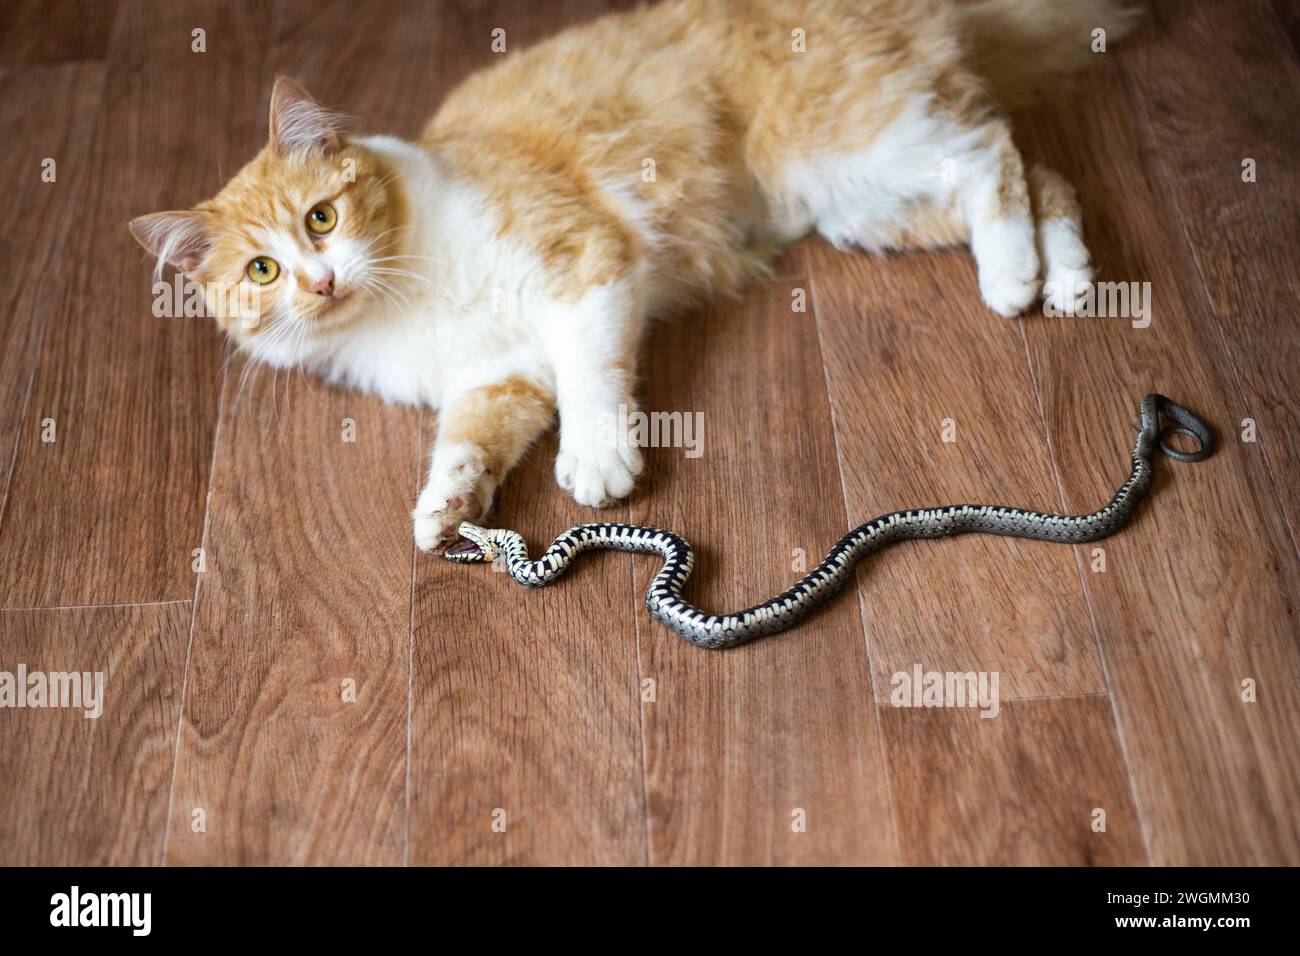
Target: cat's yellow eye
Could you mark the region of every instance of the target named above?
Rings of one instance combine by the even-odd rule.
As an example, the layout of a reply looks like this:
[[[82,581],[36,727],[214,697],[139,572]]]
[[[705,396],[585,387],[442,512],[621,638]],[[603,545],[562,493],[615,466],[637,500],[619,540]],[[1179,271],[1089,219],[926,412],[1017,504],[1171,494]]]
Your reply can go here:
[[[278,263],[269,257],[259,256],[250,261],[246,269],[247,276],[256,284],[267,284],[276,279],[280,271]]]
[[[309,212],[306,219],[306,224],[311,232],[321,235],[326,234],[333,230],[337,222],[337,212],[331,204],[323,202],[313,207]]]

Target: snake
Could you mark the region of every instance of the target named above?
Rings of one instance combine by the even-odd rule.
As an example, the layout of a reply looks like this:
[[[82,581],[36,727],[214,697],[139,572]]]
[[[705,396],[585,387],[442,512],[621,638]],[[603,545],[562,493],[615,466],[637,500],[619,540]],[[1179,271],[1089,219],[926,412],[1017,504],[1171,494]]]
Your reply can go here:
[[[644,603],[652,617],[692,644],[708,650],[725,649],[790,629],[846,587],[858,563],[886,546],[902,540],[946,537],[966,533],[981,533],[1079,545],[1108,537],[1128,523],[1153,484],[1156,452],[1178,461],[1198,461],[1209,456],[1214,448],[1213,432],[1198,416],[1160,394],[1151,393],[1141,399],[1137,437],[1128,478],[1103,507],[1087,515],[1061,515],[999,505],[967,504],[900,510],[875,517],[844,535],[814,569],[777,596],[741,611],[724,614],[707,613],[681,596],[695,564],[692,548],[679,534],[657,528],[623,523],[589,523],[570,528],[554,540],[537,561],[531,560],[525,538],[511,529],[487,529],[466,521],[457,527],[462,540],[447,550],[443,557],[457,563],[491,562],[525,588],[546,588],[566,573],[580,554],[602,550],[657,554],[664,563],[647,587]],[[1189,452],[1169,445],[1169,438],[1178,433],[1194,439],[1198,446]],[[1161,429],[1161,417],[1173,423]]]

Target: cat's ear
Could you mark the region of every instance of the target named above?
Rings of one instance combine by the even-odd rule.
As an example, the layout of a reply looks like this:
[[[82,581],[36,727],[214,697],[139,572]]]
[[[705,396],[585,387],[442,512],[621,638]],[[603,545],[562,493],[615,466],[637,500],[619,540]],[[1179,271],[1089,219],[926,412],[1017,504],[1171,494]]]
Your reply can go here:
[[[270,110],[270,139],[273,149],[282,156],[302,152],[314,152],[327,155],[339,150],[342,125],[339,116],[319,105],[302,86],[291,78],[282,76],[277,79],[272,92]]]
[[[211,245],[211,224],[209,214],[195,210],[159,212],[138,217],[131,221],[129,228],[136,240],[159,261],[159,272],[164,261],[184,273],[193,273],[207,254]]]

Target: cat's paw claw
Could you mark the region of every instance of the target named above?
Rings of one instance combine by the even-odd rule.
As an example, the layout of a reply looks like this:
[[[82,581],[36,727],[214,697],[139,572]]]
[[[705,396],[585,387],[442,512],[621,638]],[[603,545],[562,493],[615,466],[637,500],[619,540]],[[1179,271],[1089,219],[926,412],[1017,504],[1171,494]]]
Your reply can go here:
[[[643,465],[639,449],[630,445],[611,448],[590,449],[579,453],[569,449],[562,449],[556,459],[556,475],[558,484],[570,493],[579,504],[595,507],[604,507],[626,497],[632,492],[636,477],[641,473]]]
[[[481,518],[484,510],[475,494],[455,496],[430,508],[418,505],[413,514],[413,532],[416,545],[422,551],[441,551],[458,539],[458,526],[465,521],[475,522]]]

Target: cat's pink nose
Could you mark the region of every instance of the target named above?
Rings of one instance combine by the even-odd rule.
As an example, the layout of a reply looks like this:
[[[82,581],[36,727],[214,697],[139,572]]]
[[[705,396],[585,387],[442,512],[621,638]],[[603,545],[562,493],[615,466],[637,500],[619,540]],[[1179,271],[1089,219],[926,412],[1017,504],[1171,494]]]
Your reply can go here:
[[[332,296],[334,293],[334,274],[332,270],[327,270],[323,276],[312,283],[309,287],[310,292],[326,296]]]

